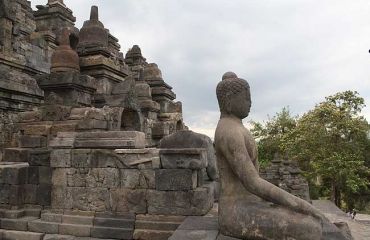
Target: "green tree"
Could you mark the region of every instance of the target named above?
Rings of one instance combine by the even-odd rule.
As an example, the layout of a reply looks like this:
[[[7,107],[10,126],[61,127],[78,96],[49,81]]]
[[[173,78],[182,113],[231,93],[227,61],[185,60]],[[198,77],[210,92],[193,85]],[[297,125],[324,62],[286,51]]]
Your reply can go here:
[[[253,121],[250,122],[252,126],[251,131],[253,135],[257,141],[259,161],[262,167],[267,165],[273,158],[274,154],[277,153],[284,154],[284,150],[281,146],[285,135],[292,131],[296,125],[297,117],[291,116],[290,112],[288,107],[284,107],[281,111],[271,118],[265,123],[261,123]]]
[[[283,137],[281,146],[290,156],[299,161],[301,167],[305,172],[307,177],[311,184],[320,185],[330,193],[330,198],[337,206],[341,206],[342,200],[346,202],[348,207],[353,207],[353,197],[357,193],[365,190],[368,184],[369,168],[365,165],[366,149],[368,145],[368,138],[369,126],[365,118],[359,114],[365,105],[364,100],[357,92],[349,91],[344,91],[325,98],[325,101],[320,103],[312,110],[305,114],[298,120],[295,128]]]

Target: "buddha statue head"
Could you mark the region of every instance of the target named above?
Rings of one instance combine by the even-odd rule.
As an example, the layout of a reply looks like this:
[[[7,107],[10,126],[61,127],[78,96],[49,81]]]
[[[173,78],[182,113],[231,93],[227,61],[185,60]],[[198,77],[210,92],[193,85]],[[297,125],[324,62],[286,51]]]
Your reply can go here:
[[[216,91],[221,115],[232,115],[242,119],[248,116],[250,111],[251,105],[251,100],[250,89],[249,85],[247,81],[238,77],[234,72],[228,72],[223,75],[222,80],[217,86],[217,90]]]

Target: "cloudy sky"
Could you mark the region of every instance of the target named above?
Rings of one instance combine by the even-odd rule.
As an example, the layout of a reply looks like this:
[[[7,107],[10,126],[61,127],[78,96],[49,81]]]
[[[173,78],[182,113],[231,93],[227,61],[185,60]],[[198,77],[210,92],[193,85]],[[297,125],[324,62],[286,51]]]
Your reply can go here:
[[[215,88],[224,72],[233,70],[239,76],[248,80],[251,86],[253,104],[249,120],[263,121],[268,119],[268,115],[272,116],[284,106],[289,106],[292,114],[301,114],[312,108],[326,96],[345,90],[357,90],[369,106],[365,108],[363,114],[370,121],[370,55],[367,51],[370,47],[370,0],[364,0],[277,0],[116,0],[65,0],[66,5],[72,10],[77,18],[77,27],[81,27],[84,20],[88,18],[91,5],[99,5],[100,19],[113,35],[119,38],[124,54],[133,44],[138,44],[149,62],[156,62],[161,69],[166,82],[173,86],[178,100],[182,101],[185,121],[191,129],[208,134],[212,136],[219,117]],[[32,0],[32,5],[46,4],[47,0]]]

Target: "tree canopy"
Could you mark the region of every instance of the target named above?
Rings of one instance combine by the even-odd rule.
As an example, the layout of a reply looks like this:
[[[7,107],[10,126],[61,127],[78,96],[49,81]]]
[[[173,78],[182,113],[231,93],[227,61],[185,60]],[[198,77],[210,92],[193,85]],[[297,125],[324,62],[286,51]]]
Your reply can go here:
[[[309,182],[313,195],[330,197],[339,207],[343,200],[348,207],[353,207],[357,194],[366,190],[369,185],[369,163],[367,157],[369,146],[369,125],[365,118],[361,115],[361,111],[365,105],[364,100],[356,91],[345,91],[325,98],[325,101],[318,104],[311,110],[299,117],[292,117],[287,108],[283,108],[281,112],[264,124],[254,122],[252,131],[258,139],[259,152],[264,162],[268,161],[275,152],[286,154],[290,159],[297,160]]]

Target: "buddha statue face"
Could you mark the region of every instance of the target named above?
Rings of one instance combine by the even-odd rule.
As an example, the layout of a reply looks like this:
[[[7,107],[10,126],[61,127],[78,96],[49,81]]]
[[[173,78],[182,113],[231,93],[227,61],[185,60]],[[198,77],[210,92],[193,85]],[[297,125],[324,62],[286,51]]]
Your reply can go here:
[[[251,98],[249,86],[248,82],[243,79],[238,78],[235,73],[229,72],[224,74],[223,79],[217,86],[217,96],[219,104],[220,110],[222,114],[233,115],[241,119],[242,119],[248,116],[250,111],[251,105]]]

